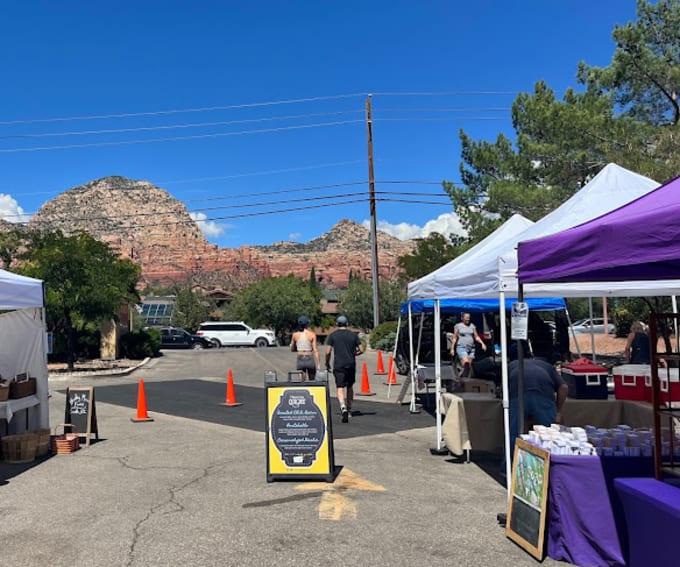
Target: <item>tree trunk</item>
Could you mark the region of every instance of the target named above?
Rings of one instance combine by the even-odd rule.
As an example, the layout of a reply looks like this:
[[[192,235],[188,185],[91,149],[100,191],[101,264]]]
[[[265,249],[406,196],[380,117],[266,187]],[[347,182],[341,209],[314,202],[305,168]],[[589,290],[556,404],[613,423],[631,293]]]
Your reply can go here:
[[[67,339],[67,364],[69,372],[74,370],[75,348],[75,331],[72,324],[70,313],[66,313],[65,322],[65,327]]]

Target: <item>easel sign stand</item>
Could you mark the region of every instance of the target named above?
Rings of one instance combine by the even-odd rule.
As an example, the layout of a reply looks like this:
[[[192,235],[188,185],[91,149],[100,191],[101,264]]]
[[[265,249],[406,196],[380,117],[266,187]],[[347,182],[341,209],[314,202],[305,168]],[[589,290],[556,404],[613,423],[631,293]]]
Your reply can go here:
[[[95,394],[94,387],[69,387],[66,392],[65,412],[64,423],[72,425],[75,433],[80,437],[85,438],[85,445],[89,447],[91,440],[91,435],[94,434],[97,441],[99,440],[97,419],[96,415]]]
[[[330,397],[327,382],[278,382],[266,381],[265,386],[266,420],[266,452],[267,482],[278,480],[322,480],[328,482],[334,482],[335,472],[332,426],[330,418]]]
[[[545,556],[545,531],[547,516],[547,501],[549,477],[550,453],[521,439],[516,439],[506,525],[506,536],[511,539],[541,562]]]

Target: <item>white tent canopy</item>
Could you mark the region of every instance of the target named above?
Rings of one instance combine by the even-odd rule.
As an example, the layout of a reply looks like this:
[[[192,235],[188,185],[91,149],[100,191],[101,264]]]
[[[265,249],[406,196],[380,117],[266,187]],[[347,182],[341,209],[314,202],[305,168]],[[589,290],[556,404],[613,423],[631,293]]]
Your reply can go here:
[[[28,308],[43,308],[43,290],[42,281],[12,273],[4,270],[0,270],[0,310],[10,310]]]
[[[408,295],[409,299],[421,298],[426,299],[450,297],[461,297],[465,298],[474,297],[467,294],[462,296],[458,292],[458,286],[474,284],[476,269],[487,258],[491,256],[495,258],[496,251],[500,249],[509,241],[517,242],[514,237],[522,233],[535,223],[519,214],[515,214],[500,227],[476,245],[445,265],[425,276],[408,284]]]
[[[520,232],[502,234],[502,238],[493,236],[488,246],[475,250],[474,256],[455,264],[457,259],[436,271],[408,285],[408,298],[441,298],[450,297],[477,298],[498,298],[500,290],[516,296],[518,288],[517,281],[517,256],[516,247],[518,242],[546,236],[589,221],[640,197],[659,186],[655,181],[614,164],[608,164],[586,185],[558,208],[535,223],[531,224]],[[611,292],[612,283],[580,285],[572,283],[565,295],[565,286],[550,284],[527,284],[523,290],[527,296],[591,296],[605,295]],[[633,290],[632,283],[620,282],[620,287]],[[663,287],[666,282],[655,282],[658,287]],[[441,274],[446,267],[446,278]],[[637,294],[628,292],[631,297]],[[671,289],[670,281],[668,287],[663,289]],[[644,282],[648,287],[651,282]]]
[[[10,312],[0,315],[0,374],[5,378],[12,378],[19,373],[25,373],[37,379],[37,395],[39,402],[36,411],[31,413],[29,423],[32,428],[49,428],[48,407],[48,375],[46,355],[46,342],[43,293],[43,281],[0,270],[0,309]]]
[[[524,230],[506,238],[495,246],[487,246],[482,253],[476,254],[473,261],[464,261],[444,279],[440,277],[436,286],[429,279],[435,272],[408,285],[408,299],[426,297],[437,300],[445,298],[499,298],[500,304],[504,305],[506,293],[516,296],[519,288],[517,280],[517,246],[518,242],[546,236],[584,223],[600,216],[642,196],[659,186],[655,181],[625,169],[615,164],[608,164],[586,185],[558,208]],[[621,288],[616,295],[636,295],[634,286],[629,281],[616,284],[603,283],[559,285],[549,284],[529,284],[523,287],[527,296],[542,297],[559,295],[588,297],[611,294],[617,286]],[[506,438],[508,431],[508,409],[507,343],[505,319],[505,310],[501,309],[501,346],[503,354],[503,403],[505,418]],[[662,293],[671,294],[677,287],[677,282],[658,282],[641,282],[649,289],[651,284]],[[509,455],[506,455],[507,466],[509,475]],[[435,335],[436,341],[439,331],[437,327]],[[435,314],[440,312],[436,304]],[[441,348],[436,343],[435,349]],[[506,452],[509,445],[506,441]]]

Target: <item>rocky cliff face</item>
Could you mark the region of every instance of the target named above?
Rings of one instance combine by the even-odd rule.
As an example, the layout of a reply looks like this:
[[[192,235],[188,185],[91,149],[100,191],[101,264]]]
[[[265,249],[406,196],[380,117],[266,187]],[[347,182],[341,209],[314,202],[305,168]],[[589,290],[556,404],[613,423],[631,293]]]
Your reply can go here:
[[[255,282],[263,277],[293,274],[307,279],[313,266],[323,285],[337,287],[346,286],[350,271],[371,277],[371,254],[368,230],[351,220],[342,220],[327,233],[307,243],[279,242],[269,246],[245,246],[235,249],[219,248],[207,241],[183,204],[161,189],[145,181],[136,181],[120,177],[107,177],[70,189],[43,205],[29,223],[31,229],[58,229],[67,234],[84,231],[112,246],[121,256],[131,258],[141,265],[143,278],[148,284],[163,285],[185,281],[189,278],[209,288],[238,289]],[[414,241],[401,241],[381,231],[378,236],[380,275],[389,278],[397,273],[397,257],[414,251]]]

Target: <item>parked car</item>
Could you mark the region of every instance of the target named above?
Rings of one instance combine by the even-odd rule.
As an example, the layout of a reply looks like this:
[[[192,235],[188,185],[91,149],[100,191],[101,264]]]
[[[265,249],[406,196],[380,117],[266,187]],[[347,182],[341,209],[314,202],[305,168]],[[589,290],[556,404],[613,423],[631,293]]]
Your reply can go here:
[[[184,329],[172,327],[160,328],[161,340],[161,348],[189,348],[197,350],[206,348],[210,348],[214,345],[208,340],[195,334],[190,333]]]
[[[242,321],[234,322],[218,322],[205,322],[200,325],[197,331],[199,336],[210,341],[214,347],[219,348],[225,346],[253,346],[258,347],[276,346],[277,342],[274,331],[267,329],[252,329]]]
[[[605,331],[604,318],[593,318],[592,321],[589,319],[583,319],[576,321],[572,324],[573,332],[577,334],[582,333],[604,333]],[[616,328],[614,324],[608,322],[607,331],[609,333],[615,333]]]

